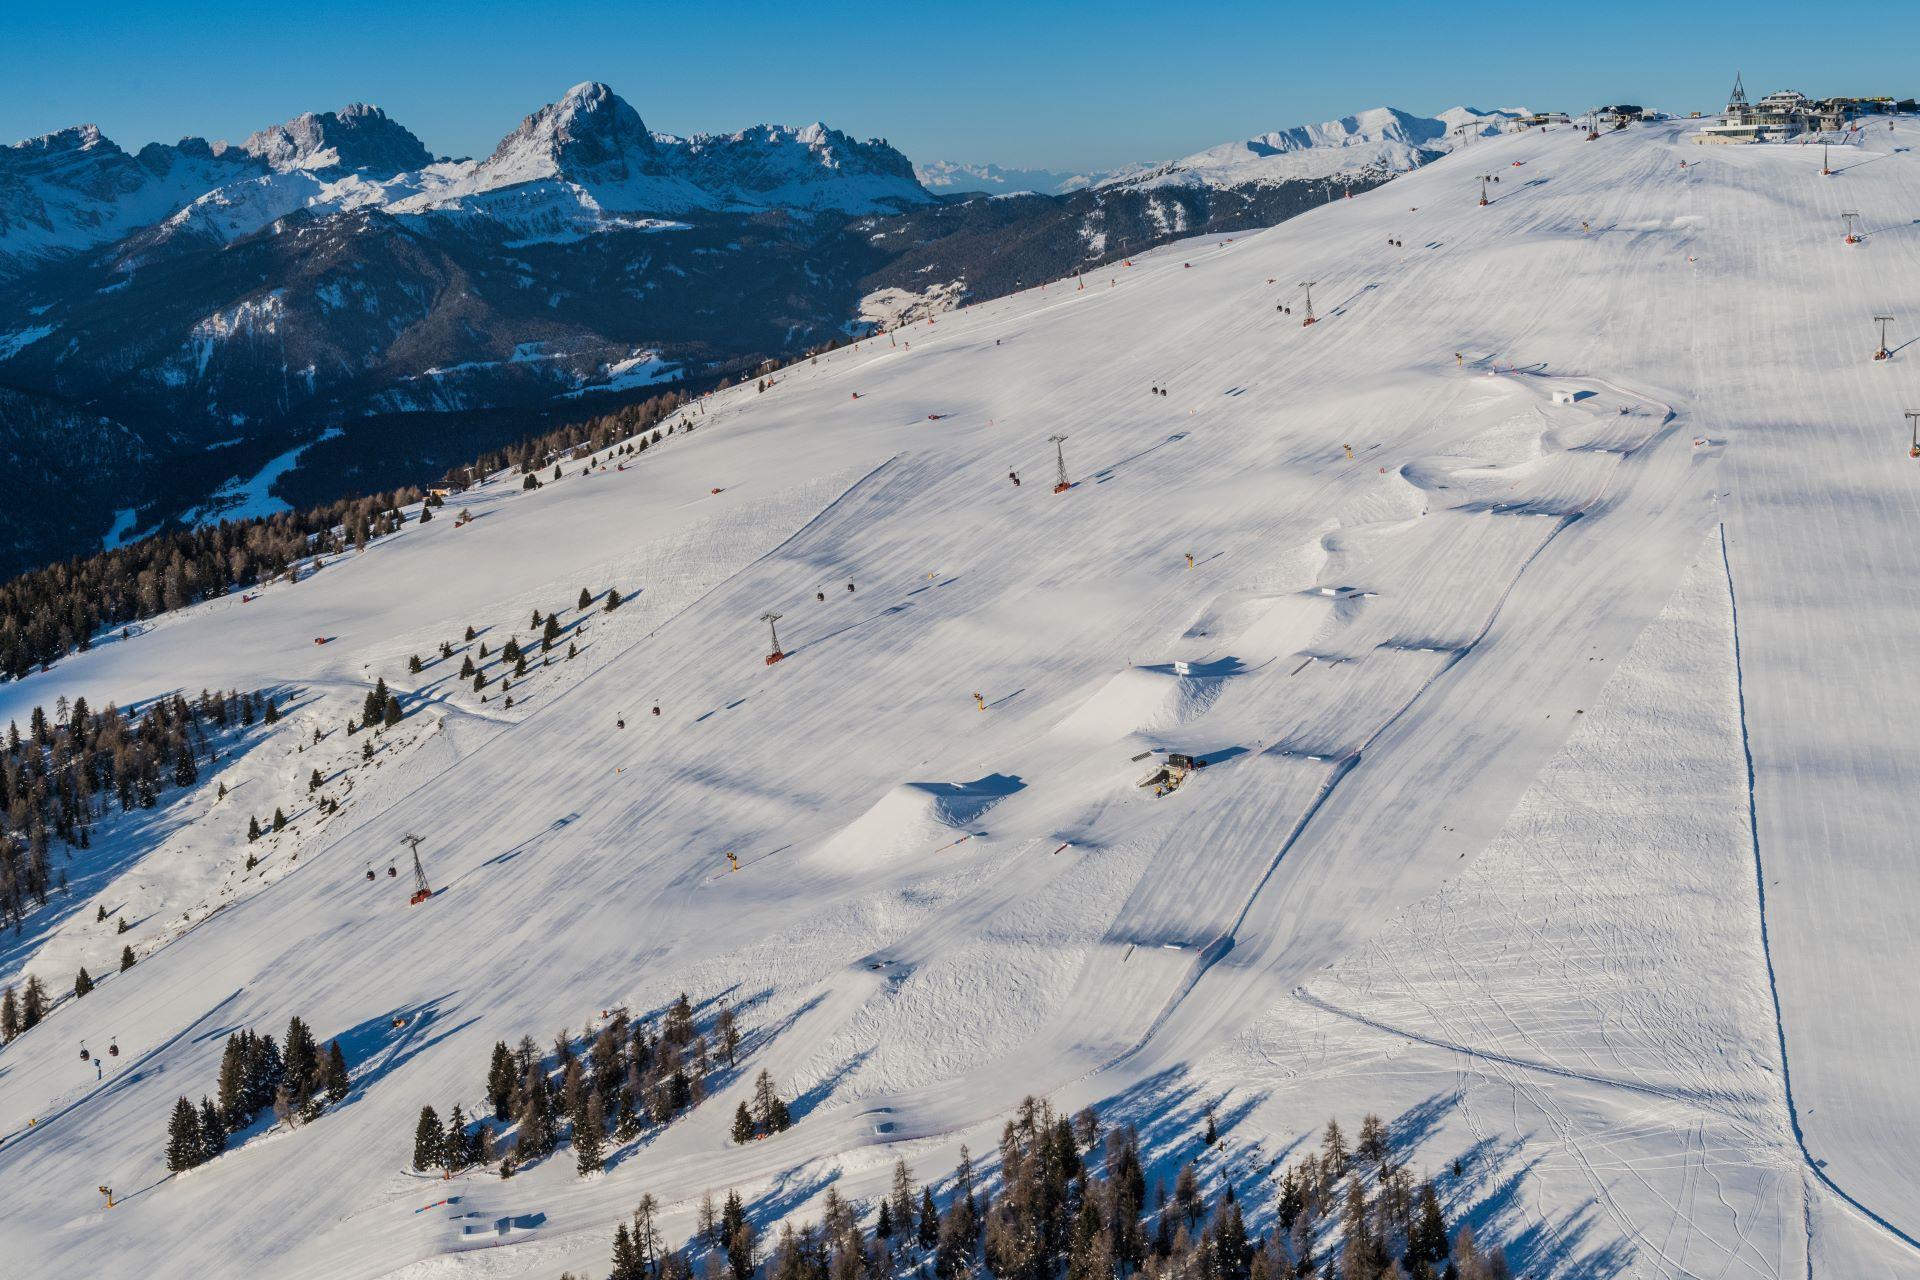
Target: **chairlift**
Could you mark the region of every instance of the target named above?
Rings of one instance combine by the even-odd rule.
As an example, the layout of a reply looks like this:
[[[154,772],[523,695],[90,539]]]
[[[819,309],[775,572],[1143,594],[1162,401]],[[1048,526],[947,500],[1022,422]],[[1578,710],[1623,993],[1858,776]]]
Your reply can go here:
[[[86,1047],[84,1041],[82,1041],[79,1056],[82,1063],[91,1061],[92,1056],[90,1052]]]
[[[108,1053],[110,1057],[118,1057],[120,1052],[117,1045],[117,1038],[111,1039]]]

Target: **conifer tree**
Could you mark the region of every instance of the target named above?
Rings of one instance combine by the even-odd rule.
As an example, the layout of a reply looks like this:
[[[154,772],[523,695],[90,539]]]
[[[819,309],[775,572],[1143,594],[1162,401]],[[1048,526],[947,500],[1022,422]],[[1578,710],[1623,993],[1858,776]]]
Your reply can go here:
[[[930,1187],[922,1187],[917,1228],[917,1241],[923,1250],[932,1250],[938,1245],[940,1234],[940,1220]]]
[[[413,1155],[413,1167],[415,1171],[423,1172],[440,1164],[444,1136],[437,1115],[431,1106],[423,1106],[417,1123]]]
[[[0,1042],[11,1041],[21,1031],[19,1004],[13,988],[9,983],[0,996]]]
[[[1409,1233],[1406,1257],[1410,1265],[1424,1263],[1431,1270],[1447,1260],[1450,1250],[1446,1226],[1433,1185],[1429,1180],[1423,1183],[1419,1191],[1417,1214],[1413,1227]]]
[[[344,1099],[351,1090],[351,1081],[344,1055],[337,1039],[329,1044],[320,1083],[327,1104],[334,1104]]]
[[[120,971],[125,972],[135,964],[135,956],[132,948],[129,944],[124,946],[120,962]]]
[[[81,966],[77,974],[74,987],[76,998],[84,997],[92,991],[94,984],[85,967]]]
[[[275,700],[270,697],[266,701],[263,719],[264,723],[269,725],[277,723],[280,717]]]
[[[591,606],[592,600],[592,596],[588,588],[583,587],[580,592],[577,604],[577,610],[583,612]]]
[[[755,1231],[745,1212],[736,1192],[730,1190],[722,1216],[722,1227],[724,1234],[724,1249],[733,1280],[751,1280],[755,1269],[757,1240]]]
[[[466,1117],[457,1102],[451,1109],[441,1138],[438,1163],[450,1175],[458,1172],[467,1166],[469,1140]]]
[[[486,1094],[496,1120],[504,1121],[510,1119],[516,1080],[516,1072],[513,1057],[504,1041],[497,1041],[494,1047],[487,1077]]]
[[[744,1099],[738,1105],[731,1127],[731,1138],[737,1144],[744,1144],[752,1141],[758,1136],[752,1115]]]
[[[258,840],[262,833],[257,816],[250,816],[249,821],[249,826],[247,834],[247,839],[250,843]]]
[[[423,669],[423,665],[419,657],[416,653],[409,658],[409,674],[420,674]]]
[[[894,1166],[889,1201],[891,1218],[895,1231],[904,1239],[911,1236],[915,1226],[912,1173],[904,1159],[899,1159]]]
[[[281,1083],[284,1071],[280,1050],[271,1035],[257,1037],[252,1043],[248,1073],[248,1090],[251,1111],[256,1112],[271,1106]]]
[[[286,824],[286,819],[282,810],[276,806],[271,825],[272,830],[277,833],[283,830]]]
[[[1336,1119],[1330,1119],[1323,1134],[1321,1156],[1323,1180],[1333,1182],[1346,1175],[1349,1155],[1344,1136]]]
[[[21,1030],[30,1030],[41,1021],[48,1007],[48,1002],[44,987],[37,975],[29,974],[27,978],[21,1005]]]
[[[600,1095],[595,1092],[588,1095],[581,1116],[575,1123],[573,1138],[577,1161],[577,1171],[582,1176],[598,1171],[604,1167],[605,1118]]]
[[[177,1100],[169,1122],[166,1159],[168,1170],[177,1173],[193,1168],[204,1159],[204,1148],[197,1111],[187,1097],[181,1096]]]
[[[616,610],[623,601],[621,596],[617,589],[609,587],[604,606],[604,610],[609,613]]]
[[[316,766],[311,772],[308,784],[310,794],[318,790],[323,783],[322,775]]]
[[[657,1223],[658,1203],[650,1192],[643,1195],[634,1212],[632,1240],[643,1274],[658,1274],[660,1270],[660,1256],[663,1250],[664,1240]]]
[[[304,1105],[317,1085],[320,1062],[317,1047],[311,1032],[303,1020],[296,1016],[290,1018],[282,1051],[282,1078],[296,1107]]]
[[[372,725],[378,722],[384,711],[385,704],[390,694],[382,677],[377,679],[375,687],[364,697],[361,719],[363,724]]]
[[[752,1105],[752,1116],[757,1125],[770,1134],[778,1131],[774,1126],[776,1107],[779,1100],[772,1077],[767,1070],[762,1069],[755,1078]]]
[[[552,1152],[554,1140],[554,1119],[550,1094],[545,1078],[536,1065],[530,1073],[530,1079],[525,1089],[521,1111],[517,1119],[519,1131],[517,1153],[521,1161],[538,1158]]]
[[[384,727],[390,728],[399,724],[403,717],[403,712],[398,698],[390,695],[386,701],[383,720]]]
[[[576,1124],[580,1123],[584,1114],[584,1104],[587,1090],[584,1069],[579,1059],[567,1057],[562,1075],[561,1097],[560,1106],[561,1113]]]
[[[201,1140],[203,1160],[212,1160],[225,1150],[228,1133],[222,1119],[213,1102],[203,1095],[199,1110],[199,1131]]]
[[[247,1084],[247,1071],[248,1061],[246,1033],[242,1032],[228,1036],[217,1079],[217,1094],[219,1106],[227,1129],[232,1132],[243,1126],[252,1112]]]
[[[1355,1148],[1355,1154],[1368,1161],[1377,1164],[1386,1158],[1389,1148],[1389,1139],[1386,1126],[1378,1115],[1370,1113],[1364,1117]]]
[[[624,1221],[617,1227],[613,1246],[612,1269],[608,1280],[645,1280],[645,1274],[640,1265],[637,1252],[634,1247],[628,1227]]]

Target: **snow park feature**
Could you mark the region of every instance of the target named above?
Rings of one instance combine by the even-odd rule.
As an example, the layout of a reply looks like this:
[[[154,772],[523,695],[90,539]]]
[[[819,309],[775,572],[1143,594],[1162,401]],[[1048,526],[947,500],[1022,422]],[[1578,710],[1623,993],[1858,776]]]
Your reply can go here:
[[[1279,1181],[1340,1125],[1380,1115],[1393,1158],[1534,1280],[1920,1275],[1919,884],[1913,865],[1920,696],[1905,648],[1920,587],[1913,462],[1886,440],[1916,403],[1906,357],[1861,366],[1860,302],[1920,292],[1911,230],[1876,213],[1855,249],[1832,238],[1838,182],[1851,209],[1920,206],[1920,123],[1901,115],[1829,183],[1792,147],[1692,145],[1689,121],[1642,123],[1589,147],[1575,128],[1505,134],[1267,230],[1135,253],[1112,289],[1037,289],[953,310],[909,352],[871,341],[710,396],[700,420],[584,484],[476,476],[467,527],[411,519],[313,573],[171,611],[0,686],[0,719],[58,734],[60,702],[139,709],[178,691],[248,689],[277,709],[211,736],[195,780],[104,806],[85,849],[47,840],[68,881],[0,937],[1,978],[38,1016],[0,1049],[0,1234],[9,1274],[375,1280],[606,1276],[609,1245],[651,1196],[651,1229],[677,1251],[733,1192],[767,1259],[781,1230],[848,1209],[871,1224],[906,1158],[942,1214],[959,1203],[961,1146],[998,1242],[1002,1134],[1028,1094],[1100,1121],[1088,1186],[1130,1124],[1148,1197],[1189,1165],[1210,1203],[1232,1187],[1258,1239],[1277,1239]],[[219,1102],[225,1044],[282,1031],[294,1013],[351,1065],[347,1092],[313,1118],[264,1102],[211,1153],[169,1169],[169,1116]],[[681,1054],[685,1106],[594,1133],[593,1053],[618,1015]],[[1076,443],[1074,502],[1007,483],[1007,441]],[[409,1143],[430,1105],[441,1153],[452,1105],[494,1154],[416,1170]],[[417,912],[385,875],[407,833],[427,833],[437,895]],[[1326,325],[1299,333],[1267,296],[1285,278],[1318,280]],[[750,628],[778,612],[799,662],[753,669]],[[507,1085],[543,1103],[497,1119],[487,1068],[499,1043]],[[1176,754],[1208,763],[1168,796],[1134,784]],[[1458,197],[1480,171],[1529,175],[1484,209]],[[763,1069],[792,1120],[779,1132],[751,1115]],[[1311,1228],[1319,1273],[1346,1229],[1325,1214]],[[717,1023],[723,1001],[741,1031],[729,1064]],[[400,718],[363,719],[380,681]]]

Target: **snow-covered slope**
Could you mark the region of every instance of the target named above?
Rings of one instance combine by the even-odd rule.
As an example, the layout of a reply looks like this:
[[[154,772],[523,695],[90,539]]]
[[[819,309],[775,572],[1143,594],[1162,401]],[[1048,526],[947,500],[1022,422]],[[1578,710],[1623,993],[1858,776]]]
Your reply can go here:
[[[1233,187],[1342,176],[1376,178],[1409,171],[1457,145],[1462,139],[1495,131],[1501,121],[1518,113],[1485,113],[1457,107],[1436,118],[1419,117],[1385,106],[1316,125],[1300,126],[1214,147],[1181,159],[1115,174],[1096,185],[1102,188],[1154,188],[1172,186]]]
[[[1920,130],[1866,134],[1828,181],[1794,148],[1694,148],[1683,124],[1502,136],[1259,234],[1184,243],[1091,277],[956,311],[710,398],[657,448],[527,492],[503,476],[462,497],[475,521],[435,519],[253,599],[204,604],[0,690],[0,720],[82,693],[96,704],[234,684],[280,691],[282,723],[128,838],[107,833],[4,955],[60,992],[131,939],[141,958],[0,1051],[0,1232],[23,1273],[195,1275],[490,1277],[604,1274],[611,1229],[649,1192],[677,1243],[704,1191],[738,1187],[761,1222],[880,1191],[896,1154],[928,1172],[993,1145],[1022,1093],[1142,1122],[1157,1170],[1185,1158],[1211,1105],[1237,1178],[1258,1183],[1328,1114],[1394,1119],[1410,1159],[1530,1277],[1910,1277],[1920,1270],[1920,1111],[1910,1081],[1920,1050],[1920,888],[1909,857],[1920,698],[1905,652],[1920,571],[1905,423],[1913,348],[1874,364],[1860,303],[1920,288],[1910,211],[1920,195]],[[754,1030],[745,1069],[692,1113],[583,1181],[565,1160],[425,1182],[404,1169],[419,1106],[478,1103],[491,1043],[660,1008],[679,991],[732,998]],[[279,1029],[293,1012],[353,1047],[356,1091],[310,1127],[263,1133],[185,1177],[163,1173],[167,1108],[211,1089],[226,1031]],[[557,610],[580,656],[540,665],[486,703],[434,653],[472,627],[495,650],[538,609]],[[793,1130],[743,1148],[727,1142],[727,1117],[763,1066],[796,1101]],[[377,676],[404,694],[410,716],[364,761],[337,730]],[[1211,764],[1170,796],[1136,788],[1152,751],[1199,752]],[[381,876],[412,834],[440,893],[418,907]],[[281,806],[293,819],[249,876],[244,819]],[[515,1224],[479,1252],[454,1213]],[[97,1077],[76,1052],[113,1034],[124,1052]],[[324,821],[305,806],[310,768],[344,808]],[[1052,435],[1064,434],[1070,490],[1052,493]],[[132,902],[140,916],[124,938],[94,915]],[[1865,213],[1863,243],[1841,243],[1840,207]],[[616,613],[575,603],[612,585],[628,600]],[[787,658],[764,664],[772,609]],[[1473,177],[1501,174],[1486,208]]]

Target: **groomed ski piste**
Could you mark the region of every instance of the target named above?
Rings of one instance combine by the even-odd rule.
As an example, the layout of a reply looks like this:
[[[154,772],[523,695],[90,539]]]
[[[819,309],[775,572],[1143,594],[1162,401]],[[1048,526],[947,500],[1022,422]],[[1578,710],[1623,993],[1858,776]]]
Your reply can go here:
[[[1816,150],[1691,145],[1689,122],[1487,138],[1406,177],[1254,235],[1206,238],[915,325],[712,397],[655,450],[527,492],[503,476],[315,575],[176,613],[0,690],[0,721],[66,696],[127,704],[204,687],[275,690],[285,714],[152,814],[67,864],[75,888],[6,943],[5,967],[67,995],[78,964],[109,975],[0,1052],[0,1249],[12,1274],[459,1278],[602,1274],[614,1225],[650,1192],[677,1244],[703,1191],[738,1188],[760,1224],[815,1215],[825,1188],[871,1198],[902,1155],[929,1179],[994,1142],[1023,1094],[1139,1124],[1157,1178],[1195,1155],[1209,1104],[1224,1136],[1204,1173],[1254,1188],[1333,1117],[1386,1116],[1416,1171],[1445,1172],[1449,1208],[1533,1277],[1909,1277],[1920,1275],[1920,886],[1912,845],[1920,699],[1909,643],[1920,590],[1920,476],[1901,413],[1919,407],[1920,127],[1876,121],[1822,178]],[[749,1056],[699,1108],[583,1180],[565,1152],[509,1179],[411,1173],[410,1135],[421,1105],[479,1107],[490,1044],[659,1010],[681,991],[739,1008]],[[186,1175],[165,1172],[165,1124],[175,1096],[211,1093],[228,1031],[279,1032],[293,1012],[349,1051],[353,1093],[310,1126],[264,1131]],[[444,664],[406,670],[472,625],[496,648],[536,610],[559,610],[578,653],[483,701]],[[763,1066],[794,1101],[790,1131],[737,1147],[727,1121]],[[338,731],[379,676],[408,707],[372,762]],[[384,873],[413,834],[437,894],[417,907]],[[1160,751],[1209,761],[1170,795],[1136,787]],[[304,798],[312,767],[347,805],[323,823]],[[249,847],[244,825],[280,805],[290,828]],[[1892,359],[1875,363],[1872,314],[1893,311]],[[98,1071],[76,1054],[113,1036],[122,1052]],[[1055,494],[1052,435],[1062,435],[1071,489]],[[575,612],[582,587],[627,603]],[[787,657],[765,664],[771,610]]]

